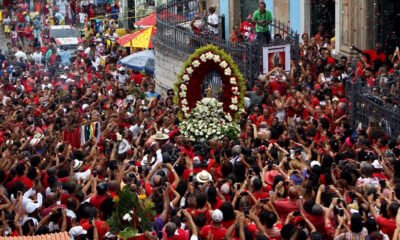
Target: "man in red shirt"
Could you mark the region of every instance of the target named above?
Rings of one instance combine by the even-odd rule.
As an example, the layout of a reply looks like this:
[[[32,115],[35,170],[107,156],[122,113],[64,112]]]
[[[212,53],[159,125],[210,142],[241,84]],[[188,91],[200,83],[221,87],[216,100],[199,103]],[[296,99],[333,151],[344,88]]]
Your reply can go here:
[[[90,204],[91,204],[98,209],[100,209],[100,207],[103,202],[108,196],[107,191],[108,187],[106,183],[101,183],[96,186],[96,189],[97,193],[95,193],[95,195],[90,198]]]
[[[368,198],[368,200],[370,204],[370,211],[372,215],[376,220],[376,221],[379,226],[379,227],[383,233],[388,235],[391,240],[393,237],[394,232],[396,228],[396,217],[399,207],[399,203],[395,202],[392,202],[387,208],[387,214],[389,215],[389,219],[377,214],[373,202],[373,195],[371,194]]]
[[[15,183],[17,182],[21,182],[23,184],[29,189],[33,187],[33,181],[26,176],[26,175],[28,171],[26,170],[28,170],[24,164],[25,163],[19,163],[16,168],[16,172],[17,176],[15,177],[9,182],[6,185],[7,190],[10,191]]]
[[[251,21],[253,17],[251,13],[247,18],[245,22],[244,20],[240,26],[240,31],[242,35],[243,35],[245,39],[251,41],[252,43],[255,38],[256,34],[254,32],[255,27],[255,23]]]
[[[367,50],[362,50],[352,45],[352,49],[353,49],[359,53],[368,55],[370,59],[370,61],[368,64],[372,65],[374,62],[378,62],[378,61],[382,63],[386,62],[386,56],[384,52],[382,50],[382,44],[380,43],[376,43],[375,45],[375,49]]]
[[[204,239],[207,239],[211,234],[212,239],[222,239],[224,238],[227,231],[227,229],[222,226],[221,223],[223,219],[223,214],[219,209],[212,211],[212,223],[203,227],[200,232],[200,236]]]
[[[288,193],[289,199],[285,199],[275,200],[276,199],[276,195],[279,191],[279,188],[283,187],[283,183],[281,180],[281,182],[277,184],[275,188],[274,193],[271,199],[274,205],[277,212],[280,216],[282,222],[285,222],[286,218],[287,217],[289,213],[299,210],[300,203],[298,190],[297,188],[292,186],[288,188]]]

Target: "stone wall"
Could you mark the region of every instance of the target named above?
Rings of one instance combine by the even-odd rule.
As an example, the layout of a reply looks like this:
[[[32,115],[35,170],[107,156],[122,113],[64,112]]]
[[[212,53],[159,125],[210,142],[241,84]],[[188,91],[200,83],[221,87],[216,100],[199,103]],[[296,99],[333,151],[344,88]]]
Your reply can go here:
[[[165,94],[168,89],[172,88],[176,80],[177,75],[180,73],[182,66],[183,62],[187,60],[187,56],[180,56],[179,53],[170,51],[164,48],[160,45],[155,44],[155,73],[154,73],[156,85],[156,91],[163,95]]]

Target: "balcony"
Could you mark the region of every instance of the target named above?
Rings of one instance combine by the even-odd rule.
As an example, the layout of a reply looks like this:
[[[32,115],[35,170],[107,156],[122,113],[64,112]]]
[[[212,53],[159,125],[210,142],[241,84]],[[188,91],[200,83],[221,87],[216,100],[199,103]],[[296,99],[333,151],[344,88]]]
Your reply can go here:
[[[196,34],[191,30],[190,23],[195,16],[202,16],[198,0],[174,0],[157,8],[157,31],[156,35],[153,39],[156,55],[156,63],[155,78],[161,91],[165,90],[173,85],[176,76],[179,72],[182,64],[190,54],[198,48],[208,44],[212,44],[219,47],[229,54],[238,66],[246,80],[251,85],[252,81],[258,77],[262,68],[262,46],[255,43],[232,43],[226,42],[223,36],[216,37],[205,34]],[[291,58],[298,58],[299,35],[284,24],[274,19],[270,26],[271,37],[278,33],[281,34],[284,44],[291,44]],[[223,25],[224,18],[222,15],[219,26]],[[281,45],[282,43],[273,42],[269,45]],[[223,33],[224,29],[221,26],[218,33]]]

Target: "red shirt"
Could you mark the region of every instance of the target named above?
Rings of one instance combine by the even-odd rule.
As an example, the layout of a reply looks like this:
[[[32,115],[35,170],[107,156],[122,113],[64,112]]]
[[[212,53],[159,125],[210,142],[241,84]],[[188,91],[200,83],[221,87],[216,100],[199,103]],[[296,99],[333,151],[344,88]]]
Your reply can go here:
[[[269,193],[267,192],[265,192],[261,190],[258,190],[260,191],[253,192],[253,196],[258,200],[260,199],[264,199],[269,197]]]
[[[140,85],[142,82],[143,75],[140,73],[136,73],[138,74],[133,74],[131,75],[131,79],[133,80],[135,84]]]
[[[8,182],[6,186],[7,190],[10,190],[17,181],[18,183],[18,181],[25,185],[28,189],[32,188],[33,186],[33,181],[27,177],[25,176],[16,176],[18,177],[14,177],[9,183]]]
[[[278,200],[274,202],[273,202],[276,209],[276,210],[280,216],[282,222],[285,222],[286,218],[288,215],[290,213],[299,209],[299,205],[298,201],[293,201],[288,199],[284,199],[282,200]]]
[[[209,233],[211,233],[212,239],[216,239],[214,240],[220,239],[224,239],[226,234],[227,230],[226,228],[222,226],[207,225],[203,227],[200,232],[200,236],[204,239],[208,239]]]
[[[283,96],[287,95],[287,92],[286,85],[283,81],[279,81],[273,80],[271,81],[270,81],[268,85],[270,95],[271,94],[272,94],[277,90]]]
[[[101,240],[102,240],[105,235],[109,230],[110,228],[106,222],[105,221],[95,220],[95,224],[98,232],[99,238]],[[93,226],[89,223],[88,219],[83,219],[80,221],[80,225],[84,228],[83,229],[87,230],[91,228]]]
[[[102,203],[108,196],[107,194],[101,195],[95,194],[97,195],[92,196],[90,200],[90,204],[91,204],[98,209],[100,209],[100,207]]]
[[[383,233],[387,234],[388,235],[390,239],[392,239],[394,232],[396,228],[396,223],[395,219],[388,219],[381,216],[378,216],[376,220],[379,226]]]
[[[254,23],[252,23],[248,21],[244,21],[244,23],[243,21],[240,27],[240,30],[242,34],[245,34],[246,32],[250,32],[252,28],[256,27],[255,26]]]
[[[320,216],[309,214],[303,211],[302,213],[311,221],[317,230],[318,231],[322,233],[325,231],[325,219],[323,215],[318,215]]]
[[[383,62],[387,61],[386,60],[386,55],[382,52],[378,54],[375,50],[365,50],[361,53],[366,54],[368,54],[370,58],[370,63],[368,64],[372,64],[372,62],[376,61],[374,60],[379,60]]]

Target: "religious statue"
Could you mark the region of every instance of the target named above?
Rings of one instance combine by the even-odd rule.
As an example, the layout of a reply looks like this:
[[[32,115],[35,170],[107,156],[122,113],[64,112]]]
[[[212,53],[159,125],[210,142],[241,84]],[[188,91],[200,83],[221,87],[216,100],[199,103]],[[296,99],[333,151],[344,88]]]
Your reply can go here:
[[[213,96],[213,91],[211,86],[210,84],[206,90],[206,97],[208,98],[212,98]]]

